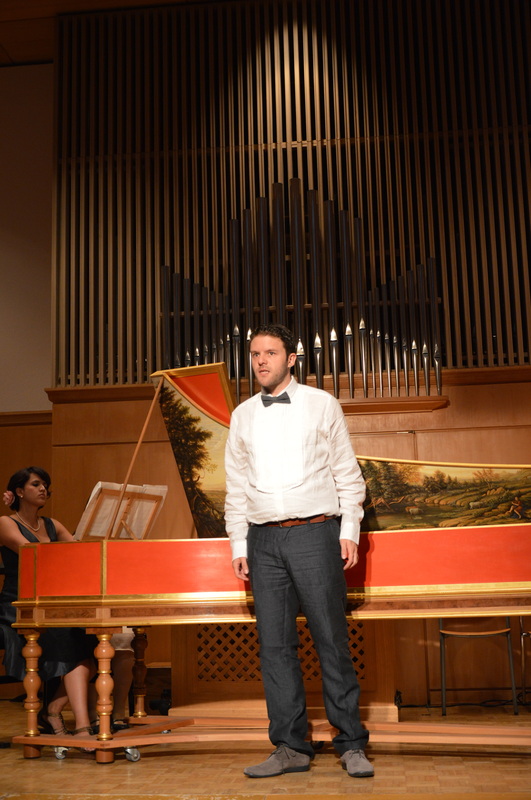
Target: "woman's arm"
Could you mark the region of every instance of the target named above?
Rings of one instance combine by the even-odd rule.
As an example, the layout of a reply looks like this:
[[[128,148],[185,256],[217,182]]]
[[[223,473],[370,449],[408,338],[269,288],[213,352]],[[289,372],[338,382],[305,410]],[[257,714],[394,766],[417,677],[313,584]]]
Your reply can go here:
[[[56,519],[51,519],[54,525],[57,533],[57,537],[58,541],[75,541],[73,535],[67,530],[65,526]]]

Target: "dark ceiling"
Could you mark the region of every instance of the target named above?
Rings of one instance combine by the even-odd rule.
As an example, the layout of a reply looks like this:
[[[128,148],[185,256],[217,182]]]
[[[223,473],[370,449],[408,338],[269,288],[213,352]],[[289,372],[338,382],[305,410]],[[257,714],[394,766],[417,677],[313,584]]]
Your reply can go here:
[[[0,0],[0,67],[17,66],[52,62],[54,58],[55,20],[58,14],[88,12],[92,11],[152,6],[175,5],[185,2],[197,2],[201,0]]]

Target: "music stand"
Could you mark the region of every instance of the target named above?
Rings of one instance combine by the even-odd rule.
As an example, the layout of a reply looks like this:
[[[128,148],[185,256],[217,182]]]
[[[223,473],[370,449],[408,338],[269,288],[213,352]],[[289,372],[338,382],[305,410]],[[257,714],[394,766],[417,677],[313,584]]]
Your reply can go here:
[[[146,538],[160,511],[167,493],[167,486],[144,485],[140,486],[127,484],[125,488],[122,484],[99,481],[95,486],[76,529],[75,538],[79,540],[129,539],[141,540]]]

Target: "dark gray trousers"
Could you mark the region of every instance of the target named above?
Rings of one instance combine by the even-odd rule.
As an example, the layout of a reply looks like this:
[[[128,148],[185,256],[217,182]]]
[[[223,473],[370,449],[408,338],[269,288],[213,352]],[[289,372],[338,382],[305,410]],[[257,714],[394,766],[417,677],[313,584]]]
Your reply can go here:
[[[270,723],[269,734],[271,742],[276,746],[283,743],[296,750],[313,756],[313,750],[306,738],[308,730],[305,690],[297,651],[299,642],[296,623],[297,614],[302,611],[307,620],[320,662],[323,686],[323,697],[328,720],[339,732],[332,742],[340,754],[350,749],[364,749],[370,735],[360,722],[359,705],[360,688],[349,650],[347,621],[345,613],[346,585],[339,543],[339,525],[335,519],[323,522],[285,528],[250,526],[248,537],[248,560],[259,635],[261,671]]]

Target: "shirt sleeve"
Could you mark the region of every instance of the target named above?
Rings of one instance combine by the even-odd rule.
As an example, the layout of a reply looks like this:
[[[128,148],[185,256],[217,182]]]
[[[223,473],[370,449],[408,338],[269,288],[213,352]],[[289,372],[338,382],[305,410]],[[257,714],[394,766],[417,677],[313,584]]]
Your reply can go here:
[[[247,454],[238,443],[237,427],[238,428],[237,416],[233,412],[225,450],[226,493],[225,502],[225,517],[226,531],[229,536],[233,560],[242,557],[247,557],[247,544],[248,522],[246,516],[247,499],[246,495],[247,473]]]
[[[333,400],[330,427],[330,466],[334,480],[338,497],[341,517],[340,537],[358,543],[360,536],[360,527],[364,512],[363,504],[366,496],[366,485],[353,449],[344,414],[340,405],[335,398],[330,398]]]

